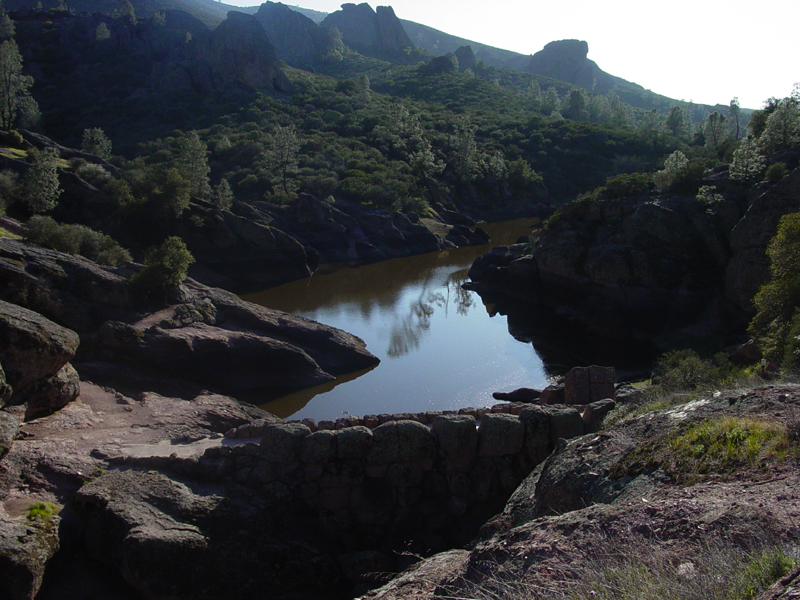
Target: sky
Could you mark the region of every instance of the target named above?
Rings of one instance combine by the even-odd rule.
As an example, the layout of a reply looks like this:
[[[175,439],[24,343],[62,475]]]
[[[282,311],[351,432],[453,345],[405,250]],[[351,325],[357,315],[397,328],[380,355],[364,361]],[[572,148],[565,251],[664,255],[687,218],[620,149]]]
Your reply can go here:
[[[768,97],[788,97],[794,83],[800,81],[800,45],[797,38],[800,25],[800,0],[775,0],[756,2],[708,0],[671,0],[667,2],[650,2],[639,0],[572,0],[567,2],[518,0],[395,0],[378,4],[391,5],[399,18],[420,23],[462,38],[525,54],[534,54],[551,40],[578,39],[588,42],[590,59],[605,71],[671,98],[705,104],[727,104],[736,96],[742,108],[760,108]],[[342,0],[287,0],[284,4],[329,12],[339,10]],[[262,0],[224,0],[228,5],[259,6]]]

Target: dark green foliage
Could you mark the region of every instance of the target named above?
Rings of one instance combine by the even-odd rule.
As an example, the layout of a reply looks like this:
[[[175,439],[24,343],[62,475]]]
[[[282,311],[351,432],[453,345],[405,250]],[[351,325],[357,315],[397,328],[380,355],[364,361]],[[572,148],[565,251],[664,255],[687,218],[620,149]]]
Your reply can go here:
[[[793,213],[782,216],[776,235],[771,241],[767,251],[771,261],[771,278],[759,291],[753,300],[757,312],[750,325],[750,332],[758,342],[763,353],[767,358],[778,360],[785,358],[788,353],[793,354],[798,342],[792,333],[796,326],[796,315],[800,302],[800,213]]]
[[[131,255],[114,240],[108,236],[82,225],[60,224],[50,217],[46,216],[34,216],[28,221],[26,228],[25,241],[29,243],[74,255],[80,255],[100,264],[111,266],[119,266],[131,260]]]
[[[658,361],[656,368],[656,373],[659,385],[664,389],[674,392],[710,387],[723,381],[732,374],[733,366],[724,354],[717,356],[710,360],[704,360],[692,349],[683,349],[665,353]]]
[[[93,154],[104,160],[108,160],[111,156],[112,142],[105,134],[101,128],[92,128],[84,130],[82,142],[82,151]]]
[[[624,198],[640,194],[648,191],[653,188],[652,178],[649,174],[643,173],[637,173],[628,175],[618,175],[607,180],[606,184],[600,191],[600,197],[607,199]]]
[[[776,182],[784,178],[788,172],[788,169],[785,163],[781,162],[778,162],[773,164],[768,167],[765,173],[765,178],[767,181]]]
[[[146,257],[144,268],[131,278],[134,288],[144,301],[166,301],[167,296],[171,291],[175,290],[186,277],[188,268],[195,260],[182,239],[176,236],[171,236],[160,245],[149,252]]]
[[[28,151],[33,163],[20,180],[19,198],[25,206],[31,213],[38,214],[52,210],[57,204],[61,192],[57,169],[57,151],[51,148],[47,148],[41,151],[33,150]]]

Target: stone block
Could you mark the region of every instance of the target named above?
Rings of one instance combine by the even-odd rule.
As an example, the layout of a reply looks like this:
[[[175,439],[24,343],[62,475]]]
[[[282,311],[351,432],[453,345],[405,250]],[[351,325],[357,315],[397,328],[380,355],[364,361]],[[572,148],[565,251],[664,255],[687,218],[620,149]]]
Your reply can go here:
[[[400,454],[399,435],[398,437],[397,423],[393,421],[388,421],[372,430],[373,437],[373,441],[365,457],[366,464],[388,464],[396,462]]]
[[[337,453],[337,447],[338,434],[330,430],[321,430],[304,437],[302,440],[300,451],[300,458],[306,464],[326,464],[335,460]]]
[[[430,428],[416,421],[405,420],[396,422],[399,448],[398,461],[419,461],[435,457],[437,452],[436,439]]]
[[[559,439],[569,439],[580,436],[584,434],[584,424],[581,415],[575,407],[546,407],[550,420],[550,446],[552,450],[557,444]]]
[[[591,400],[591,394],[590,371],[588,367],[574,367],[565,375],[564,382],[564,403],[568,405],[581,405],[588,404]]]
[[[524,425],[525,429],[525,438],[524,445],[527,456],[535,463],[541,462],[548,456],[550,449],[550,417],[548,411],[544,408],[536,405],[527,407],[520,415],[519,418]]]
[[[292,462],[298,460],[303,439],[311,433],[307,426],[298,423],[278,423],[266,427],[263,433],[260,449],[260,456],[266,460],[274,462]]]
[[[524,424],[515,416],[503,413],[493,413],[485,416],[482,420],[478,431],[479,439],[478,456],[483,457],[493,457],[519,453],[523,447],[525,428]]]
[[[539,403],[543,405],[561,404],[565,403],[565,389],[563,384],[554,384],[546,387],[542,392],[539,398]]]
[[[478,436],[475,419],[467,415],[443,415],[436,418],[431,428],[436,436],[439,450],[443,452],[446,461],[446,465],[449,472],[462,472],[467,470],[474,460],[477,454]]]
[[[609,398],[599,400],[587,405],[583,412],[582,419],[584,423],[584,428],[586,433],[593,433],[598,431],[603,420],[616,406],[616,402]]]
[[[614,367],[606,367],[594,365],[589,367],[590,381],[590,399],[587,403],[610,398],[614,400],[615,392],[615,385],[616,375]]]
[[[366,455],[373,441],[373,436],[372,432],[368,427],[362,426],[355,426],[339,431],[336,436],[337,442],[337,455],[340,460],[360,460]]]
[[[387,480],[391,486],[400,488],[414,486],[419,486],[423,483],[424,472],[418,463],[410,462],[403,462],[390,465],[387,472]]]

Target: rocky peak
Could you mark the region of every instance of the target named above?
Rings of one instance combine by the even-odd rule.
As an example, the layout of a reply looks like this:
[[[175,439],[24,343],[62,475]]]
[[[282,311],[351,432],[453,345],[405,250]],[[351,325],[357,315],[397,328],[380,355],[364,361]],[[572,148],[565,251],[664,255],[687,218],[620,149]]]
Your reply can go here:
[[[213,31],[192,39],[181,52],[172,56],[153,71],[153,78],[161,88],[167,87],[176,92],[189,87],[202,92],[208,93],[236,86],[254,90],[287,92],[291,91],[291,84],[279,67],[277,54],[262,25],[254,16],[236,11],[229,11],[227,19]]]
[[[572,39],[549,42],[543,49],[532,56],[526,70],[531,73],[548,77],[576,85],[588,90],[605,91],[614,86],[614,78],[600,69],[595,62],[588,59],[588,42]]]
[[[476,58],[471,46],[467,45],[458,48],[455,52],[455,55],[458,61],[459,70],[474,69],[476,62]]]
[[[342,5],[341,10],[328,15],[322,25],[326,27],[336,27],[342,34],[343,41],[346,45],[363,54],[384,56],[414,46],[391,7],[379,6],[375,12],[367,3],[357,4],[347,3]]]
[[[321,30],[312,20],[296,11],[279,2],[268,2],[261,5],[255,17],[265,30],[270,41],[274,44],[278,57],[293,66],[303,67],[320,58],[325,49],[325,41]]]

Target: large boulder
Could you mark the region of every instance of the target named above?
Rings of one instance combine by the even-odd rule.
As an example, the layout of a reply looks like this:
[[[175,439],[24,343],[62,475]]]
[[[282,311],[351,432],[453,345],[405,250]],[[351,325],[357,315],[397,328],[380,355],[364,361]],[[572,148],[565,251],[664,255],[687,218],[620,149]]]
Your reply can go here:
[[[271,596],[285,598],[339,598],[345,578],[335,558],[324,552],[314,530],[295,506],[267,507],[262,499],[243,488],[233,491],[219,486],[181,483],[154,472],[123,471],[104,474],[82,488],[75,497],[76,505],[86,520],[85,544],[88,554],[119,574],[146,598],[216,599],[229,595],[232,589],[243,598],[262,597],[266,589]]]
[[[602,71],[595,62],[587,58],[589,48],[587,42],[572,39],[549,42],[543,49],[532,56],[526,68],[527,72],[566,82],[589,90],[602,92],[610,90],[618,79]]]
[[[8,302],[0,301],[0,362],[3,366],[7,383],[13,390],[8,401],[12,404],[29,403],[29,413],[60,407],[78,396],[77,376],[68,362],[74,357],[79,345],[79,338],[76,333],[52,322],[39,314]]]

